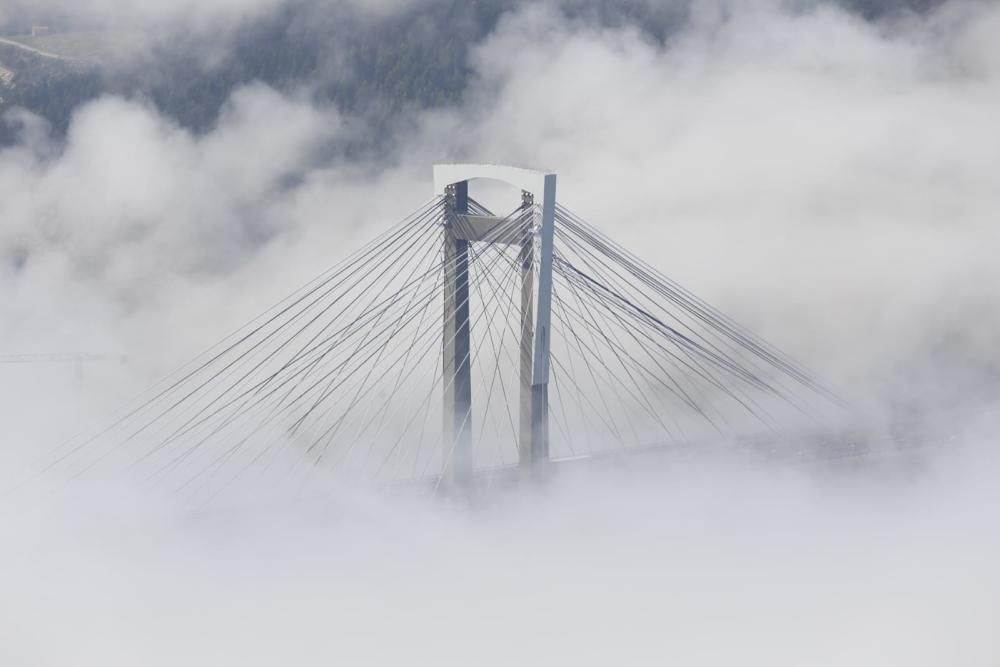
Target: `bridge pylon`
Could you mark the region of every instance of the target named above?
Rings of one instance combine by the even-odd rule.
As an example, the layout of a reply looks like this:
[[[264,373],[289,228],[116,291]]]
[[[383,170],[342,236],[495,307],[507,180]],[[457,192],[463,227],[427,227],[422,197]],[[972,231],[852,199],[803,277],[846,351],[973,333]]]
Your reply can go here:
[[[521,274],[519,423],[518,444],[519,466],[526,470],[537,470],[549,462],[549,412],[548,391],[550,364],[552,282],[556,184],[556,174],[500,165],[447,163],[433,166],[436,193],[445,197],[449,208],[444,231],[444,320],[443,335],[444,433],[442,459],[442,476],[448,483],[460,485],[468,481],[473,473],[472,424],[473,420],[471,338],[469,310],[469,248],[472,243],[518,244]],[[498,180],[520,188],[522,192],[522,213],[530,212],[525,227],[512,233],[507,230],[510,219],[469,213],[469,181],[476,179]]]

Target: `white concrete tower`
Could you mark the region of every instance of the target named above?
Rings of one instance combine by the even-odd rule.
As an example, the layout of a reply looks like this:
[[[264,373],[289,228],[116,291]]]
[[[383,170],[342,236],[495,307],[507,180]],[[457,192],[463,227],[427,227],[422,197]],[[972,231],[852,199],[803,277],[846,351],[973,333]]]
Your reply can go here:
[[[472,415],[468,264],[470,242],[521,244],[521,321],[519,463],[523,468],[535,468],[549,461],[548,392],[550,356],[552,270],[555,214],[556,174],[502,165],[449,163],[434,165],[435,192],[448,200],[452,215],[448,216],[445,233],[444,339],[444,429],[443,476],[451,483],[463,484],[472,475]],[[513,235],[493,233],[503,221],[499,218],[471,215],[468,208],[468,185],[474,179],[498,180],[520,188],[524,206],[533,206],[540,201],[541,218],[532,221],[531,228]]]

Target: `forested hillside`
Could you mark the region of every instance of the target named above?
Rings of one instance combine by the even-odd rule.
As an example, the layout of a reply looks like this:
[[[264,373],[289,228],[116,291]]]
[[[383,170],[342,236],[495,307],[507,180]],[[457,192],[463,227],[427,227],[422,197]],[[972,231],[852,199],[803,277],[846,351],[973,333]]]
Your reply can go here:
[[[342,112],[364,118],[373,144],[382,134],[378,130],[408,109],[446,105],[457,100],[469,82],[468,50],[495,30],[505,13],[523,4],[520,0],[444,0],[412,4],[409,8],[376,17],[348,5],[291,0],[278,10],[221,34],[144,34],[124,21],[108,28],[68,15],[20,10],[0,24],[0,35],[16,36],[43,22],[57,33],[75,31],[86,36],[87,52],[107,54],[84,63],[44,56],[0,42],[0,75],[0,111],[21,106],[47,119],[57,135],[65,131],[75,108],[104,93],[143,98],[182,125],[198,132],[211,127],[234,88],[257,80],[284,91],[307,86],[317,102],[335,104]],[[687,3],[638,0],[567,0],[560,5],[569,17],[601,26],[633,25],[654,40],[663,41],[688,19]],[[899,11],[922,10],[935,5],[937,0],[844,0],[851,9],[870,19]],[[8,123],[0,123],[0,144],[11,143],[17,130]],[[113,48],[119,41],[129,43],[130,49]]]

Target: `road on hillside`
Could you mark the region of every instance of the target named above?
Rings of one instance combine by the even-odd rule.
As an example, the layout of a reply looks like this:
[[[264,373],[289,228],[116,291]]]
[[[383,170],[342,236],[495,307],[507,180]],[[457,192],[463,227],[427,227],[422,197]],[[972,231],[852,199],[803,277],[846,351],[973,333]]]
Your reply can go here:
[[[0,44],[4,44],[18,48],[43,57],[69,62],[80,63],[88,63],[91,61],[77,58],[72,58],[35,48],[7,38],[0,37]]]

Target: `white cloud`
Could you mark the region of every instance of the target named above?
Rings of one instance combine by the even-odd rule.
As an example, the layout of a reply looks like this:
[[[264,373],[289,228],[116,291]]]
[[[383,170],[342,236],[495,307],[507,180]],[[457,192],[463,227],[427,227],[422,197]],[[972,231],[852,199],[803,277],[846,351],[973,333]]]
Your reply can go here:
[[[857,392],[970,402],[981,377],[957,379],[948,373],[996,367],[999,156],[993,111],[1000,96],[1000,48],[993,38],[1000,11],[988,4],[953,2],[933,14],[875,26],[827,5],[791,11],[773,3],[712,3],[691,27],[660,46],[631,31],[568,22],[552,6],[531,6],[509,17],[473,57],[478,80],[460,107],[424,113],[404,136],[394,165],[323,161],[323,148],[353,132],[336,114],[258,85],[239,90],[215,129],[198,137],[140,104],[107,97],[79,111],[64,146],[55,146],[33,120],[21,144],[0,153],[0,342],[7,351],[107,351],[129,355],[128,367],[90,368],[79,383],[64,369],[5,369],[6,439],[33,450],[129,392],[255,314],[431,195],[430,162],[450,156],[557,168],[562,201],[674,276]],[[927,664],[988,662],[1000,650],[991,632],[1000,583],[994,573],[1000,543],[987,510],[995,505],[994,423],[958,423],[983,448],[903,478],[875,474],[832,478],[706,462],[627,478],[567,481],[544,497],[514,497],[480,513],[389,507],[346,496],[256,515],[218,513],[196,521],[157,500],[111,494],[114,509],[3,506],[2,656],[8,664],[219,664],[435,662],[441,664],[600,662],[715,664]],[[221,3],[216,11],[249,12],[258,5]]]
[[[674,276],[858,395],[893,394],[903,378],[923,377],[921,390],[948,388],[956,358],[964,390],[975,388],[974,366],[995,366],[989,334],[997,330],[994,258],[1000,200],[991,181],[1000,161],[991,112],[1000,93],[997,47],[984,36],[999,14],[990,4],[951,3],[930,14],[874,25],[827,4],[786,11],[774,3],[706,4],[688,28],[659,45],[632,29],[600,29],[585,21],[570,22],[552,5],[530,5],[509,16],[472,56],[477,80],[461,106],[422,114],[416,131],[402,135],[397,166],[316,162],[327,142],[351,137],[336,115],[256,85],[237,92],[216,129],[197,138],[139,104],[106,98],[81,109],[58,153],[37,127],[0,160],[7,304],[18,325],[4,334],[7,349],[47,346],[122,349],[159,367],[161,354],[178,361],[344,253],[343,238],[357,244],[375,226],[401,216],[430,193],[429,164],[453,156],[553,167],[561,173],[560,199]],[[85,304],[108,317],[87,318]],[[980,335],[965,335],[971,320]]]
[[[480,82],[472,112],[444,112],[428,121],[430,144],[458,135],[460,155],[545,166],[560,171],[562,200],[653,259],[661,268],[800,355],[849,381],[893,355],[912,353],[898,342],[925,344],[912,317],[930,305],[945,302],[978,271],[977,281],[996,280],[990,249],[997,244],[1000,198],[991,180],[1000,160],[991,111],[1000,95],[1000,70],[995,66],[997,47],[980,36],[1000,15],[993,6],[956,4],[926,18],[874,25],[827,5],[795,12],[776,10],[770,3],[726,4],[725,20],[700,23],[659,47],[630,30],[602,30],[566,23],[559,14],[541,5],[510,20],[476,53]],[[998,323],[989,315],[983,325],[995,331]]]
[[[977,475],[963,465],[916,485],[890,475],[827,477],[822,484],[796,474],[709,461],[565,479],[544,494],[513,495],[473,512],[415,501],[373,502],[341,495],[292,504],[182,517],[141,503],[101,509],[103,520],[79,521],[77,510],[5,517],[1,655],[7,664],[151,665],[267,665],[290,660],[303,664],[483,664],[659,664],[672,660],[694,665],[792,665],[988,663],[999,649],[993,628],[1000,582],[992,565],[1000,554],[1000,541],[988,518],[995,501],[996,460],[979,454]]]

